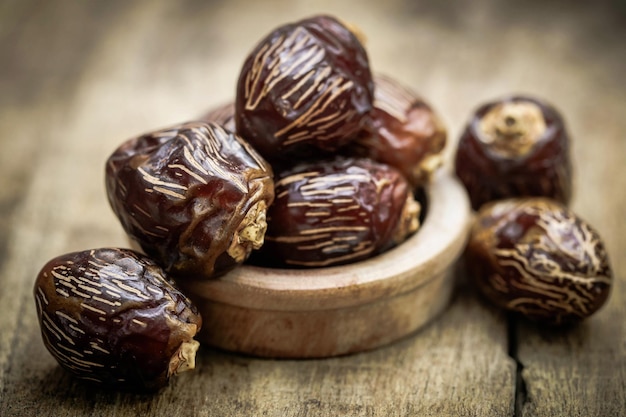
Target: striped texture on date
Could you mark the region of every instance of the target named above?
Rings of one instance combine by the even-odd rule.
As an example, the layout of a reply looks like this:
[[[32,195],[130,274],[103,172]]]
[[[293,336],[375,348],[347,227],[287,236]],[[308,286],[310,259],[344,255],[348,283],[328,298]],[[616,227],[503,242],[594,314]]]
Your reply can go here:
[[[315,149],[331,151],[343,145],[360,131],[364,120],[372,108],[373,94],[373,83],[366,52],[356,37],[338,21],[329,16],[317,16],[292,24],[284,25],[276,29],[261,41],[246,59],[239,77],[236,100],[236,130],[253,145],[262,155],[270,160],[284,158],[286,154],[311,152]]]
[[[311,267],[320,267],[350,263],[373,256],[401,242],[418,228],[419,205],[414,199],[407,182],[394,168],[365,159],[354,159],[346,158],[302,164],[279,175],[276,182],[276,199],[268,212],[268,230],[260,258],[274,266]]]
[[[244,261],[251,252],[262,244],[266,226],[265,215],[267,206],[273,201],[272,168],[249,144],[235,134],[214,123],[192,122],[170,128],[148,133],[125,142],[110,157],[107,163],[106,182],[109,201],[126,232],[141,245],[143,250],[177,278],[209,278],[224,273]]]
[[[612,282],[612,274],[606,249],[598,233],[587,223],[561,204],[542,198],[504,200],[487,205],[479,211],[472,231],[468,248],[469,265],[473,270],[472,274],[482,292],[494,303],[509,310],[516,311],[534,320],[556,324],[581,320],[591,315],[603,305],[608,297]]]
[[[43,267],[36,280],[34,294],[44,344],[63,368],[79,378],[120,390],[152,391],[166,385],[170,375],[194,367],[196,343],[193,339],[202,324],[200,315],[189,299],[169,283],[162,269],[147,257],[125,249],[102,248],[63,255],[50,261]]]

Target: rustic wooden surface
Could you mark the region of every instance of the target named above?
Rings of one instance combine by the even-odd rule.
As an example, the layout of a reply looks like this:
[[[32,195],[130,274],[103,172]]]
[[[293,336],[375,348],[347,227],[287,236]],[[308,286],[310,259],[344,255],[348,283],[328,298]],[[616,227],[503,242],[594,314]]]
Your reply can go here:
[[[490,0],[471,2],[414,2],[406,0],[322,1],[313,5],[285,0],[266,1],[95,2],[3,0],[0,4],[0,389],[0,416],[131,416],[184,415],[205,416],[407,415],[458,416],[626,416],[626,173],[626,91],[623,80],[626,69],[626,8],[622,1],[580,2],[510,2]],[[576,171],[576,193],[573,208],[604,235],[615,273],[615,287],[608,305],[586,323],[571,329],[555,331],[512,319],[480,302],[459,274],[459,285],[452,304],[438,320],[420,332],[390,346],[362,354],[324,360],[284,361],[258,359],[202,348],[197,371],[179,376],[159,395],[142,396],[100,391],[85,387],[60,370],[41,342],[31,293],[34,277],[45,261],[61,253],[101,246],[125,246],[125,239],[107,203],[103,188],[103,165],[110,152],[126,137],[194,117],[212,106],[231,99],[241,62],[259,37],[278,24],[322,11],[329,12],[358,25],[365,32],[373,69],[391,74],[421,92],[441,113],[450,130],[449,154],[470,111],[479,103],[510,92],[534,93],[556,104],[563,111],[574,139],[573,154]]]

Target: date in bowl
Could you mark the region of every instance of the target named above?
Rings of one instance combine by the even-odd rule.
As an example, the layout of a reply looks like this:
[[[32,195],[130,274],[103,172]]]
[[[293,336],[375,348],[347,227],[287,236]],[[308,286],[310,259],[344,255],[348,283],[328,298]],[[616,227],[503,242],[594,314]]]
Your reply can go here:
[[[397,247],[368,260],[348,265],[313,269],[275,269],[244,265],[215,280],[187,282],[182,288],[196,303],[203,317],[203,327],[198,339],[210,346],[260,357],[287,358],[315,358],[337,356],[368,350],[391,343],[416,331],[439,315],[449,303],[453,285],[453,267],[464,248],[470,221],[469,201],[464,189],[456,179],[448,174],[439,171],[426,191],[427,214],[419,231]]]

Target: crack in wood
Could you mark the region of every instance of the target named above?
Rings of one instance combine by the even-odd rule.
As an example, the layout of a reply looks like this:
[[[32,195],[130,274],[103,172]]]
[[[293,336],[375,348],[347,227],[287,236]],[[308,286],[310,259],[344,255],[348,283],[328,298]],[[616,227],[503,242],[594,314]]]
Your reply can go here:
[[[526,382],[523,377],[523,372],[524,366],[518,355],[518,320],[513,313],[509,313],[507,317],[507,330],[508,352],[509,357],[514,360],[516,364],[515,385],[514,408],[513,416],[518,417],[523,416],[523,412],[524,406],[527,400],[527,391]]]

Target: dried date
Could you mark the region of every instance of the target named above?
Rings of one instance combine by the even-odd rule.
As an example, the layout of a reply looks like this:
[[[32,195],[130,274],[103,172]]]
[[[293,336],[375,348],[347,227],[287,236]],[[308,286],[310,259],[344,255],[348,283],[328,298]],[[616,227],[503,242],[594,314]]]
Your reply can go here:
[[[599,235],[592,227],[563,205],[546,198],[522,198],[503,200],[485,205],[478,212],[469,240],[466,256],[470,275],[483,295],[493,303],[505,309],[517,312],[533,320],[551,324],[559,324],[579,321],[589,316],[599,309],[607,300],[612,283],[612,274],[606,249]]]
[[[483,105],[475,112],[460,139],[455,158],[455,172],[468,191],[473,208],[477,209],[486,202],[503,198],[529,196],[540,196],[552,198],[566,204],[570,201],[572,190],[572,170],[569,151],[570,145],[569,138],[562,117],[554,107],[535,98],[516,96],[502,99]]]
[[[447,134],[445,127],[436,112],[424,100],[411,90],[390,77],[379,74],[374,76],[375,90],[374,103],[369,122],[364,131],[355,141],[347,145],[347,151],[352,154],[367,157],[392,166],[399,170],[409,181],[415,189],[429,180],[432,174],[442,163],[442,152],[446,144]]]
[[[373,81],[366,52],[356,36],[345,26],[333,17],[320,15],[278,27],[260,41],[244,62],[238,82],[235,103],[235,117],[237,132],[248,141],[270,162],[332,152],[349,141],[361,131],[364,121],[372,108],[373,94]]]
[[[195,355],[199,345],[193,338],[200,329],[202,320],[194,305],[170,283],[163,270],[151,259],[129,250],[109,248],[103,248],[66,254],[53,259],[41,269],[34,286],[34,294],[42,336],[45,346],[62,367],[78,378],[115,389],[138,391],[153,391],[166,386],[171,375],[195,368]]]
[[[348,158],[337,158],[317,162],[303,163],[278,174],[276,181],[276,200],[268,211],[268,228],[265,245],[257,254],[256,262],[267,266],[288,267],[322,267],[350,263],[365,259],[382,252],[400,243],[418,229],[420,205],[413,198],[410,185],[398,171],[389,166],[366,159]]]
[[[109,202],[129,236],[139,243],[143,251],[152,257],[177,279],[206,279],[222,274],[244,261],[253,249],[257,249],[262,245],[266,228],[266,210],[273,200],[272,168],[240,137],[213,123],[193,122],[145,134],[124,143],[107,160],[106,183]]]

